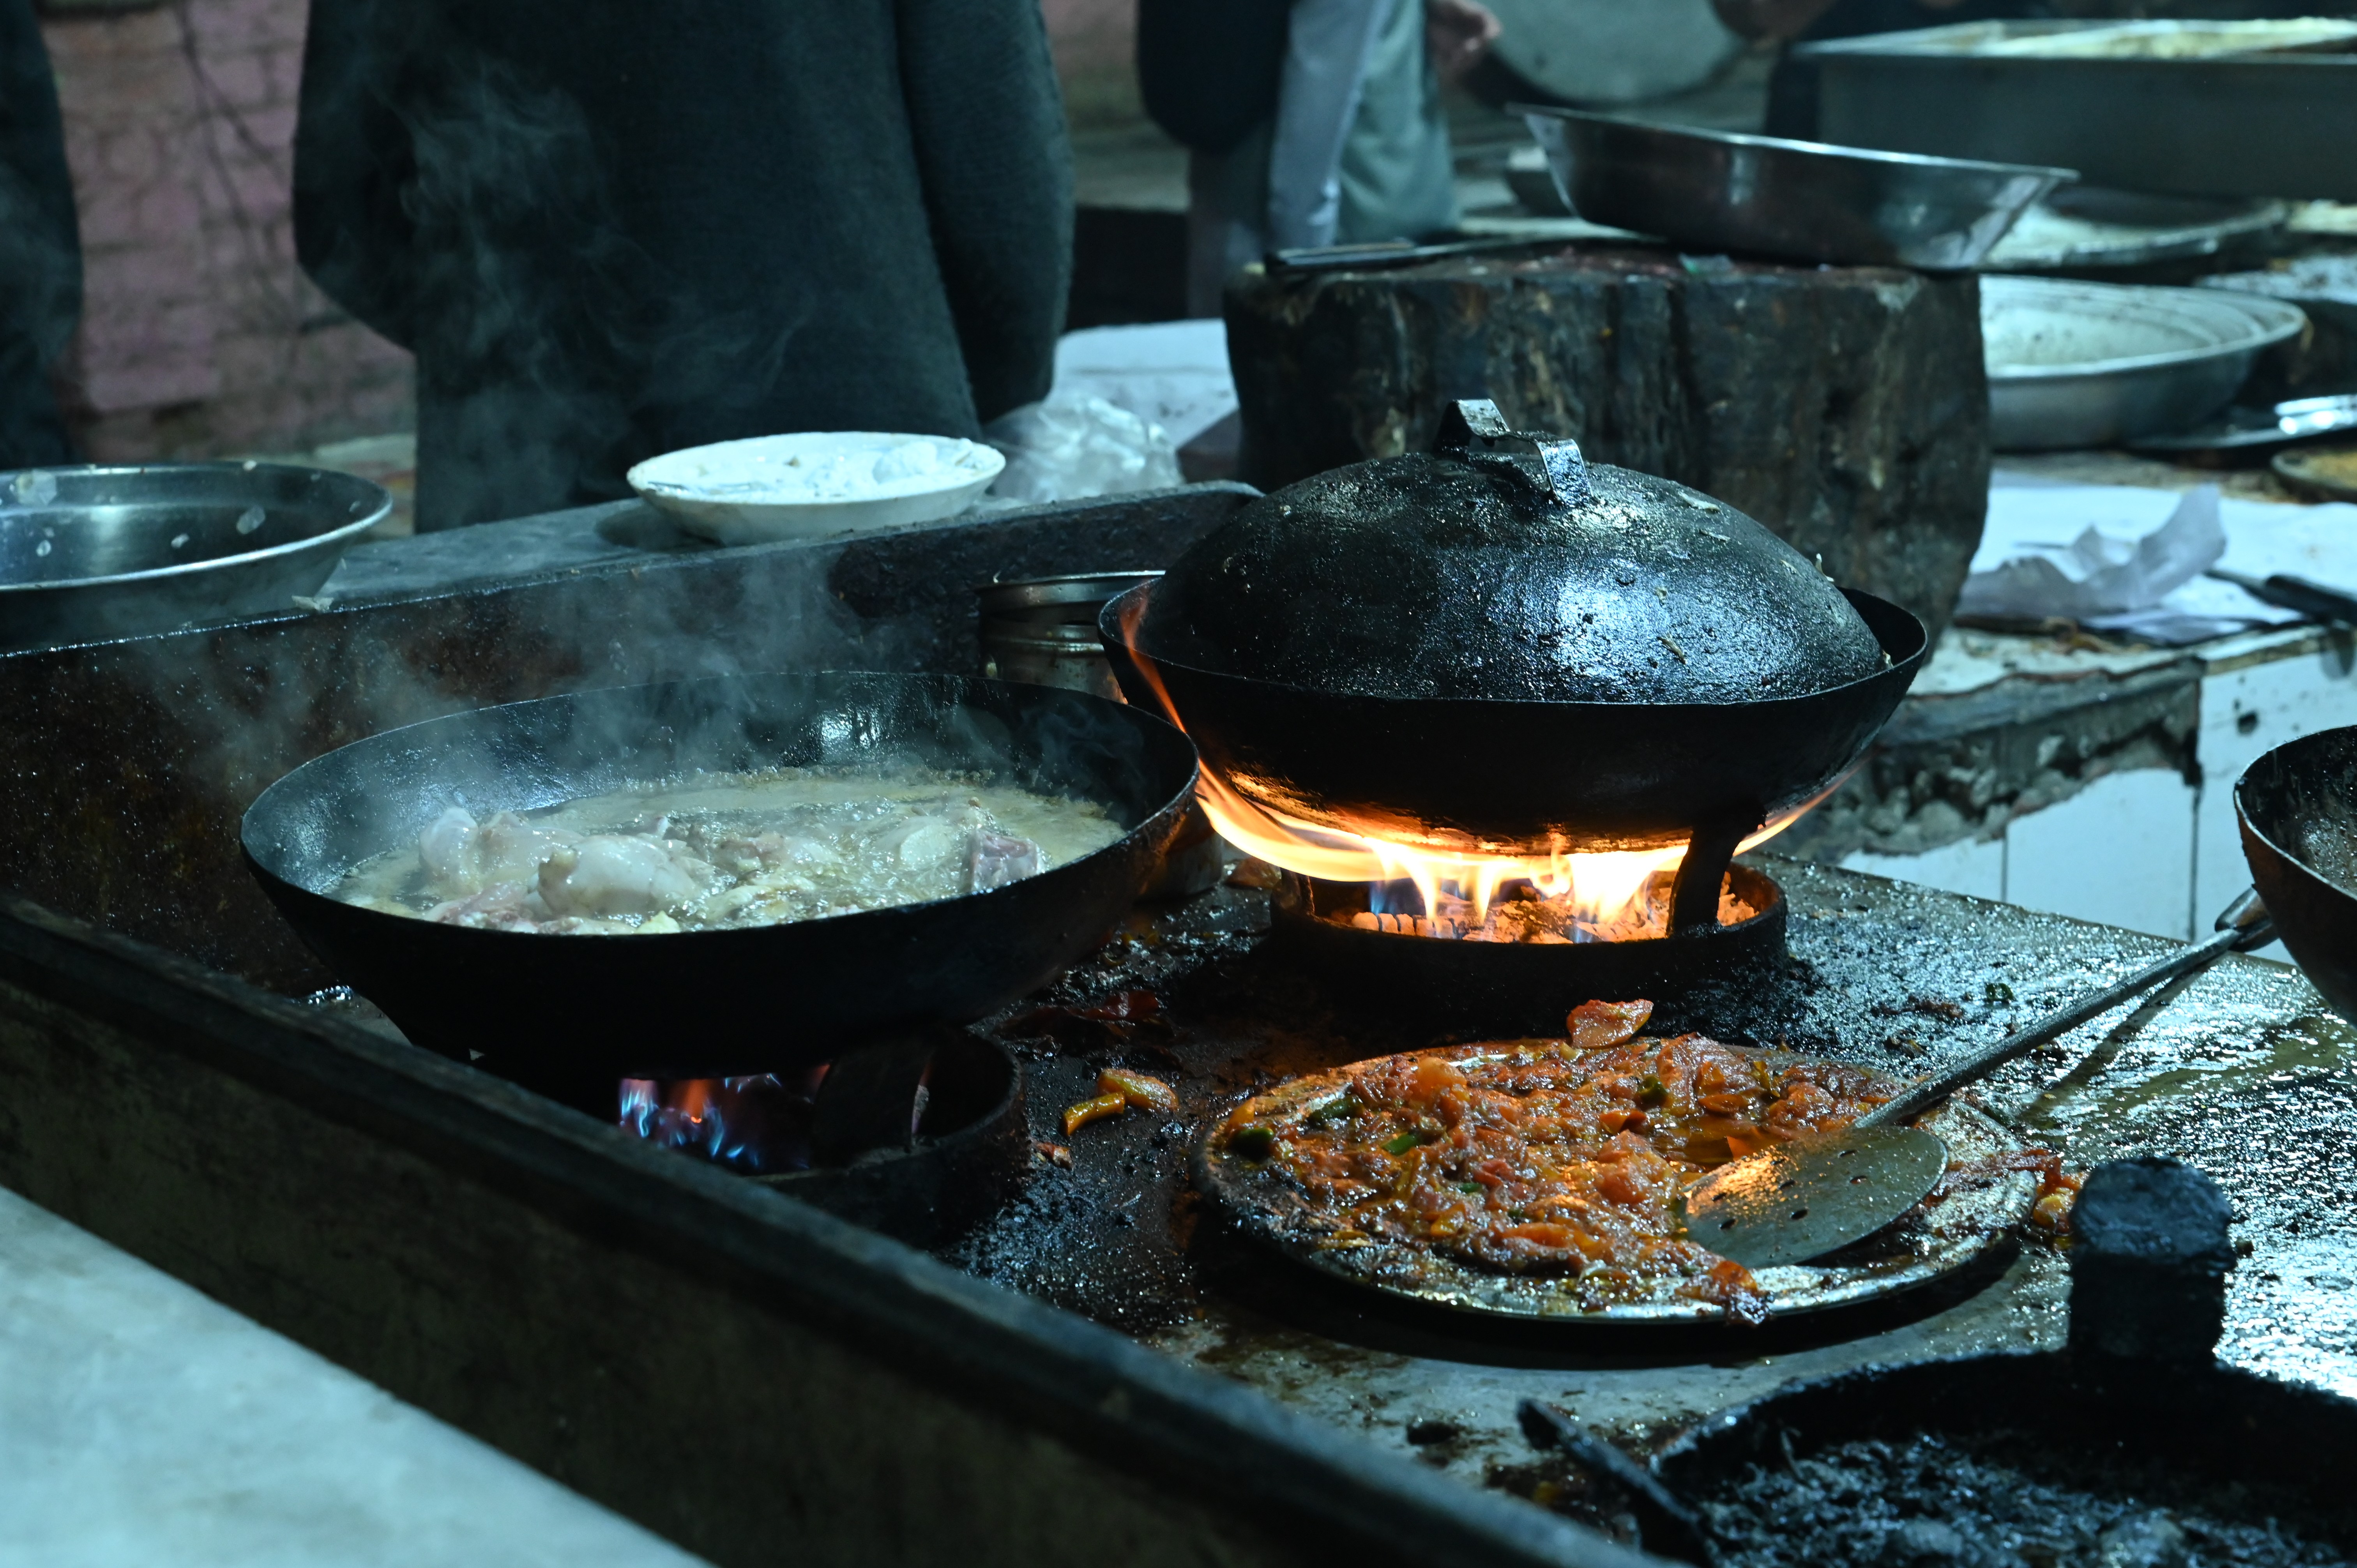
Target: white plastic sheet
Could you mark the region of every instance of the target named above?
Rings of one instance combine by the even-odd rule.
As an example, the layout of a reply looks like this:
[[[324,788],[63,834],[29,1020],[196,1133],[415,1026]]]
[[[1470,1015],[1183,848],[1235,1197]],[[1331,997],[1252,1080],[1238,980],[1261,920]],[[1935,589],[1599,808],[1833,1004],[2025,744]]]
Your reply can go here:
[[[1043,403],[1027,405],[992,422],[985,430],[985,439],[1006,457],[1006,467],[992,489],[993,496],[1015,501],[1041,502],[1170,488],[1182,483],[1175,446],[1161,427],[1096,395],[1058,392]]]
[[[1963,588],[1957,613],[1966,616],[2028,619],[2067,618],[2083,625],[2151,619],[2168,596],[2216,564],[2225,553],[2226,540],[2220,516],[2220,491],[2206,484],[2185,494],[2159,527],[2132,537],[2105,532],[2090,521],[2066,542],[2024,540],[1991,569],[1973,571]]]

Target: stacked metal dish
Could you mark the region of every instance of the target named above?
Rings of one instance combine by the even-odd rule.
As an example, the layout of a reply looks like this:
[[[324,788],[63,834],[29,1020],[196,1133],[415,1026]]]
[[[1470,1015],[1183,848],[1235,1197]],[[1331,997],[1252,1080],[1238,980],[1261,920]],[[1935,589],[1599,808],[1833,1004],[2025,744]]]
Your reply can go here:
[[[2080,185],[2059,189],[2034,205],[1991,252],[1985,263],[1991,270],[2029,273],[2126,269],[2169,261],[2216,255],[2238,247],[2255,247],[2283,228],[2290,210],[2286,203],[2270,199],[2207,198],[2163,195]]]
[[[2051,279],[1992,276],[1982,285],[1982,321],[1992,409],[1992,445],[2001,451],[2098,447],[2196,426],[2225,408],[2244,381],[2259,351],[2300,333],[2307,320],[2298,306],[2256,296],[2228,297],[2216,291],[2124,286]]]
[[[392,499],[382,487],[345,473],[248,461],[129,467],[73,467],[0,475],[0,651],[150,635],[196,624],[294,611],[296,596],[317,594],[346,551],[391,512]]]
[[[1134,571],[1073,575],[984,585],[975,590],[980,625],[980,644],[985,677],[1084,692],[1117,700],[1121,694],[1097,627],[1098,613],[1110,599],[1160,575],[1159,572]]]
[[[2338,502],[2357,502],[2357,446],[2339,445],[2276,454],[2270,462],[2272,469],[2289,489],[2308,499]]]
[[[1962,270],[1978,266],[2027,209],[2076,174],[2067,169],[1942,158],[1757,136],[1661,126],[1564,109],[1517,106],[1547,156],[1557,189],[1573,214],[1589,221],[1661,237],[1684,249],[1759,254],[1822,263]]]

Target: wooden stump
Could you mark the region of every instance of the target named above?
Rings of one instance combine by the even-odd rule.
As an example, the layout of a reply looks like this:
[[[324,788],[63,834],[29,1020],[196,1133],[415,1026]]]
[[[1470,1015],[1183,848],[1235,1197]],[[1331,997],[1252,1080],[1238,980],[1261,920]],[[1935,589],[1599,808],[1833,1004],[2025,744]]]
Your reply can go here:
[[[1429,448],[1441,408],[1460,397],[1492,397],[1515,426],[1573,435],[1591,458],[1674,478],[1743,509],[1821,564],[1837,581],[1905,604],[1937,633],[1946,625],[1982,527],[1989,471],[1988,417],[1975,279],[1870,268],[1807,268],[1713,259],[1697,271],[1664,249],[1618,247],[1457,257],[1394,270],[1246,273],[1230,286],[1225,313],[1243,422],[1241,478],[1267,489],[1345,463]]]

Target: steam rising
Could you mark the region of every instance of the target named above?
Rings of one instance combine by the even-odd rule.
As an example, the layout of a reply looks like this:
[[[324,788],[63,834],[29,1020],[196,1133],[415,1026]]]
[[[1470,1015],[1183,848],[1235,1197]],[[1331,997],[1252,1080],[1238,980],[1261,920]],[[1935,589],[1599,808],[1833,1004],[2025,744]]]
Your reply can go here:
[[[474,24],[385,0],[350,0],[314,14],[297,166],[297,214],[306,266],[332,296],[419,358],[419,527],[435,530],[625,497],[630,465],[674,447],[756,434],[757,406],[775,389],[792,338],[811,315],[807,302],[780,307],[773,278],[737,279],[726,298],[687,278],[632,237],[618,203],[612,155],[576,98],[493,57],[467,36]]]
[[[415,226],[421,390],[418,510],[422,528],[440,528],[627,496],[626,468],[689,438],[663,434],[679,423],[672,411],[695,404],[703,423],[693,440],[716,439],[709,422],[749,408],[777,380],[795,323],[759,337],[754,313],[699,298],[623,231],[582,110],[565,93],[528,86],[503,65],[479,59],[453,70],[446,91],[406,118],[417,167],[406,205]]]

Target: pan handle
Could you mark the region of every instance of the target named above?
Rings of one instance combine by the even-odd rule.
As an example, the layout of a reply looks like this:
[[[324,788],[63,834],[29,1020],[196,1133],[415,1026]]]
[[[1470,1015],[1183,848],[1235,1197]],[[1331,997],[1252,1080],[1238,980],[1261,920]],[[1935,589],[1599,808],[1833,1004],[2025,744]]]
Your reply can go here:
[[[1638,1462],[1609,1443],[1590,1435],[1559,1409],[1526,1398],[1517,1405],[1517,1418],[1525,1436],[1536,1447],[1556,1447],[1582,1468],[1609,1479],[1626,1495],[1645,1538],[1644,1550],[1709,1568],[1714,1568],[1717,1561],[1708,1525],[1688,1502],[1673,1492],[1650,1467]]]

